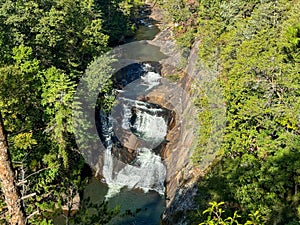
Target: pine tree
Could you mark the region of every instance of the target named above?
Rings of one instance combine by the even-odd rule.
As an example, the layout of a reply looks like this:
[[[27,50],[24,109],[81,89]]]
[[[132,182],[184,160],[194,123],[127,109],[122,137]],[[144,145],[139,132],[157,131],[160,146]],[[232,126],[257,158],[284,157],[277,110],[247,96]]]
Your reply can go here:
[[[3,124],[2,116],[0,111],[0,178],[2,186],[2,190],[4,194],[6,204],[8,208],[8,212],[10,219],[10,223],[13,225],[26,225],[25,215],[23,210],[21,206],[21,200],[16,183],[14,172],[12,165],[9,151],[5,132]]]

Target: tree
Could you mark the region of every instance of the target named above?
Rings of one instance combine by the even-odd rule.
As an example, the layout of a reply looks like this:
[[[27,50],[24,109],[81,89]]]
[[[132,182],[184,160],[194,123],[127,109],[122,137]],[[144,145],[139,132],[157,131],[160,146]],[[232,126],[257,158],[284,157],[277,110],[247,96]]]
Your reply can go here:
[[[260,211],[257,211],[248,215],[248,220],[244,223],[240,223],[239,218],[242,217],[238,215],[237,211],[234,212],[233,216],[229,216],[226,218],[224,218],[223,214],[225,211],[222,207],[224,206],[224,202],[216,203],[218,202],[211,202],[209,203],[210,207],[203,212],[203,214],[208,214],[207,219],[206,221],[199,224],[200,225],[234,225],[232,224],[241,225],[264,225],[265,223],[259,212]]]
[[[95,8],[102,13],[103,18],[106,18],[103,21],[103,27],[104,31],[109,37],[110,45],[114,45],[124,41],[124,38],[128,37],[133,35],[136,27],[134,21],[136,18],[135,12],[141,4],[140,0],[95,0]]]
[[[10,165],[15,171],[7,173],[16,179],[12,181],[20,185],[20,194],[21,202],[15,201],[15,205],[19,203],[24,210],[29,224],[50,224],[57,213],[62,213],[62,206],[70,206],[74,196],[81,192],[86,182],[86,175],[83,171],[84,160],[76,145],[72,123],[72,113],[75,89],[88,65],[95,58],[109,49],[108,42],[120,38],[124,35],[132,35],[135,28],[134,19],[140,0],[117,0],[111,1],[73,0],[0,0],[0,106],[3,119],[0,124],[5,126],[7,136],[4,143],[9,143]],[[114,100],[110,93],[112,84],[111,77],[105,77],[106,89],[101,91],[102,97],[99,101],[108,108]],[[10,204],[4,205],[4,197],[7,193],[7,187],[4,182],[0,196],[0,223],[7,220],[1,220],[3,213]],[[0,162],[2,167],[6,165]]]
[[[222,156],[220,161],[213,164],[211,169],[205,177],[199,183],[199,195],[205,197],[198,201],[198,208],[203,209],[207,201],[225,201],[232,213],[237,209],[242,210],[241,218],[246,218],[249,212],[258,210],[270,224],[292,224],[300,218],[299,209],[299,166],[300,156],[299,145],[300,133],[299,112],[300,95],[299,64],[300,22],[298,14],[300,6],[299,0],[294,1],[280,0],[273,1],[269,0],[264,1],[248,0],[239,1],[203,0],[200,4],[198,14],[199,25],[198,29],[201,39],[199,55],[201,65],[208,70],[216,71],[219,75],[218,80],[223,89],[223,95],[226,101],[226,129],[221,150]],[[197,148],[194,152],[194,158],[199,159],[207,157],[203,150],[210,151],[210,147],[202,144],[209,130],[205,129],[213,118],[205,112],[205,101],[199,97],[196,102],[202,110],[199,116],[202,121]],[[196,162],[202,164],[200,160]]]
[[[13,225],[26,225],[25,215],[23,210],[21,206],[21,200],[17,186],[16,181],[13,170],[8,147],[6,135],[3,124],[2,116],[0,111],[0,178],[2,186],[2,190],[4,194],[6,204],[8,208],[8,213],[10,217],[10,223]]]

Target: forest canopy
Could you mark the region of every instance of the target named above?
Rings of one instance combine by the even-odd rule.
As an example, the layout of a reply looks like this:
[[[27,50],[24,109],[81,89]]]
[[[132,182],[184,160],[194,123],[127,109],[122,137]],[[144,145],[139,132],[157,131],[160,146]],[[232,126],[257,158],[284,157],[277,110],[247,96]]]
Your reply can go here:
[[[136,28],[135,17],[141,2],[137,0],[133,1],[125,0],[104,1],[100,0],[46,0],[30,1],[18,0],[0,0],[0,112],[3,118],[3,123],[6,133],[12,165],[15,170],[18,187],[22,199],[21,203],[27,217],[27,222],[31,224],[52,224],[55,216],[61,213],[62,206],[70,205],[76,193],[80,193],[86,182],[86,177],[84,161],[81,155],[77,152],[71,124],[73,97],[79,80],[85,70],[94,58],[107,51],[113,46],[123,42],[125,38],[134,34]],[[7,224],[11,216],[7,214],[7,207],[4,203],[4,194],[0,191],[0,224]],[[114,214],[107,209],[106,205],[102,205],[103,221],[108,221]]]
[[[208,202],[213,202],[207,212],[213,215],[215,209],[221,210],[225,219],[233,215],[239,215],[239,222],[247,224],[249,215],[259,218],[259,224],[271,224],[294,225],[299,224],[300,218],[300,28],[300,0],[158,0],[154,2],[165,12],[165,19],[171,27],[179,47],[192,48],[194,41],[199,41],[199,64],[201,68],[216,73],[221,86],[226,104],[226,128],[218,157],[198,183],[198,194],[195,200],[198,209],[189,213],[190,224],[198,224],[207,220],[207,224],[219,224],[216,217],[201,213],[208,207]],[[62,213],[62,206],[71,206],[75,194],[82,191],[86,183],[86,170],[83,158],[77,151],[71,122],[73,97],[78,83],[85,70],[96,57],[133,35],[136,30],[136,20],[141,0],[0,0],[0,117],[6,132],[12,166],[15,171],[16,182],[22,199],[21,206],[29,224],[53,224],[53,218]],[[197,144],[192,157],[196,166],[200,163],[205,152],[209,150],[209,132],[213,119],[205,98],[198,98],[197,103],[200,113],[197,117],[200,125],[197,140]],[[0,224],[9,224],[10,218],[3,191],[0,191]],[[117,214],[117,210],[109,210],[106,203],[94,206],[103,217],[104,224]],[[84,216],[86,211],[82,211],[77,215]],[[85,223],[91,223],[88,217]]]
[[[233,211],[239,211],[245,223],[248,214],[259,211],[267,224],[299,224],[300,218],[299,192],[300,178],[300,51],[300,2],[296,0],[237,0],[229,1],[219,0],[179,1],[168,0],[159,2],[164,7],[169,4],[167,12],[169,19],[176,23],[174,30],[178,43],[183,46],[191,46],[194,40],[200,40],[199,53],[199,62],[202,67],[218,74],[219,82],[223,89],[223,95],[226,101],[226,129],[222,146],[219,152],[220,156],[206,176],[199,181],[198,206],[199,211],[204,211],[208,206],[208,201],[222,201],[226,209],[224,215],[233,215]],[[197,147],[194,153],[193,158],[196,164],[201,162],[204,153],[209,150],[209,137],[207,133],[213,121],[204,98],[198,101],[203,116],[198,117],[201,124]],[[207,217],[200,213],[195,213],[190,217],[197,223]]]

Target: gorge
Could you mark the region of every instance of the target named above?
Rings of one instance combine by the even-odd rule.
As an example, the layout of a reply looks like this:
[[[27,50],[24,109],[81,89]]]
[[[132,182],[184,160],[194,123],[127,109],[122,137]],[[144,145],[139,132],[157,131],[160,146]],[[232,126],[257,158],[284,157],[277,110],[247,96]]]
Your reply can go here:
[[[300,0],[231,0],[37,0],[2,0],[0,6],[0,144],[0,224],[61,225],[97,225],[101,224],[120,225],[184,225],[215,224],[300,225],[300,217]]]
[[[162,218],[165,224],[174,224],[173,217],[177,214],[193,207],[193,197],[196,192],[195,184],[200,172],[192,163],[190,159],[192,153],[194,134],[196,125],[194,115],[198,111],[192,104],[189,93],[193,80],[193,74],[199,73],[194,69],[197,46],[190,52],[190,63],[186,68],[178,82],[171,82],[163,77],[175,72],[182,59],[182,54],[176,48],[175,41],[171,38],[171,30],[164,30],[157,35],[154,40],[146,42],[157,47],[161,52],[156,54],[165,54],[173,57],[164,60],[160,60],[158,64],[149,62],[128,66],[127,71],[123,70],[117,81],[117,97],[118,103],[111,115],[100,114],[101,125],[98,131],[106,148],[103,160],[103,171],[99,174],[108,185],[108,191],[105,195],[112,198],[121,190],[133,189],[154,190],[164,196],[157,203],[166,201],[166,209],[162,208],[155,213],[157,223],[152,222],[148,224],[160,224],[158,219],[164,210]],[[140,218],[135,224],[144,224],[144,220]]]

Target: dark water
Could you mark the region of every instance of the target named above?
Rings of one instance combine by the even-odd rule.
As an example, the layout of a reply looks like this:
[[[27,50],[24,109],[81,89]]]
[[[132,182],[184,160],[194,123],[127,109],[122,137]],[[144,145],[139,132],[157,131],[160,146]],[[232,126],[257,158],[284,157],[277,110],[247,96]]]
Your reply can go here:
[[[129,217],[129,216],[121,218],[117,216],[109,225],[160,225],[160,217],[165,207],[164,197],[153,191],[146,193],[140,190],[128,190],[124,189],[118,194],[109,200],[109,207],[113,208],[118,205],[120,206],[121,214],[127,210],[131,210],[133,212],[140,211],[133,217]],[[94,203],[98,203],[103,201],[108,189],[107,186],[97,179],[93,178],[90,182],[86,188],[84,192],[84,198],[90,197],[91,201]]]
[[[165,208],[165,203],[164,196],[160,196],[157,192],[152,191],[145,193],[140,190],[129,190],[123,189],[120,193],[108,200],[109,207],[114,208],[119,205],[120,209],[120,215],[124,214],[126,210],[131,210],[131,212],[135,213],[135,216],[128,216],[124,217],[118,216],[113,219],[108,225],[159,225],[161,215]],[[103,183],[99,180],[95,178],[92,178],[87,186],[84,191],[83,199],[90,198],[90,203],[101,203],[105,198],[108,189],[107,185]],[[65,219],[62,215],[54,219],[54,225],[65,225]],[[138,210],[136,214],[135,212]]]

